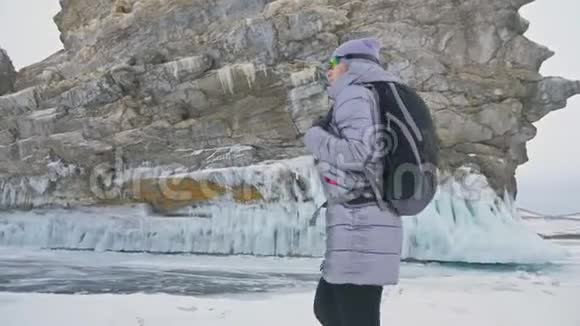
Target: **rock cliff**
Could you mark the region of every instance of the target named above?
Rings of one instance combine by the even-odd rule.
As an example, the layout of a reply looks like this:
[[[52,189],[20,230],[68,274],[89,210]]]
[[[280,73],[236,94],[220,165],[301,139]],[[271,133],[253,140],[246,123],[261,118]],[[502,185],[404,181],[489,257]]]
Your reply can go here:
[[[126,171],[157,167],[165,179],[187,195],[178,199],[178,207],[227,195],[239,202],[255,202],[264,199],[256,185],[238,184],[226,189],[217,180],[171,180],[172,173],[235,166],[249,166],[263,161],[293,158],[304,154],[301,137],[314,118],[329,109],[321,74],[321,65],[340,42],[356,37],[371,36],[380,38],[384,46],[382,53],[386,68],[400,75],[405,82],[417,89],[431,107],[441,141],[443,157],[441,169],[451,173],[465,164],[479,169],[498,193],[516,193],[515,167],[527,161],[525,144],[536,135],[533,123],[554,110],[564,107],[568,98],[580,92],[580,83],[538,74],[539,67],[554,53],[522,36],[528,26],[517,10],[531,0],[379,0],[357,1],[333,0],[90,0],[61,0],[62,11],[55,17],[65,49],[38,63],[20,70],[11,93],[0,98],[0,208],[21,208],[48,204],[71,205],[121,203],[129,201],[146,201],[167,213],[176,207],[175,200],[167,201],[156,182],[161,174],[140,175],[127,180]],[[11,91],[12,82],[4,77],[4,52],[0,52],[0,91]]]
[[[13,91],[14,89],[14,84],[16,77],[16,73],[13,65],[5,50],[0,47],[0,96]]]

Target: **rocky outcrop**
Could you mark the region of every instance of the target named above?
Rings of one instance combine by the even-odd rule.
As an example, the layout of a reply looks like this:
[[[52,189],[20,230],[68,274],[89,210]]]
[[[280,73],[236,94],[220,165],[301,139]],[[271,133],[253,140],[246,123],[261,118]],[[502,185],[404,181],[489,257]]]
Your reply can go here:
[[[432,109],[443,152],[442,169],[452,171],[463,165],[478,166],[498,192],[516,192],[515,167],[527,161],[525,144],[536,135],[533,123],[555,109],[564,107],[567,98],[580,92],[580,83],[557,78],[543,78],[538,72],[541,63],[554,53],[522,36],[529,25],[517,12],[528,0],[432,0],[428,1],[262,0],[161,1],[153,0],[61,0],[62,11],[55,17],[65,49],[44,61],[21,70],[16,83],[17,92],[0,98],[0,193],[9,194],[0,199],[0,207],[55,203],[78,204],[104,203],[104,199],[94,194],[114,184],[122,172],[147,167],[192,170],[251,165],[267,160],[292,158],[303,154],[301,138],[313,119],[329,109],[320,67],[338,43],[355,37],[376,36],[385,44],[382,54],[386,67],[418,90]],[[193,180],[183,187],[197,189]],[[145,195],[135,197],[150,202]]]
[[[0,47],[0,96],[14,91],[14,85],[16,77],[16,73],[13,65],[11,60],[5,50]]]

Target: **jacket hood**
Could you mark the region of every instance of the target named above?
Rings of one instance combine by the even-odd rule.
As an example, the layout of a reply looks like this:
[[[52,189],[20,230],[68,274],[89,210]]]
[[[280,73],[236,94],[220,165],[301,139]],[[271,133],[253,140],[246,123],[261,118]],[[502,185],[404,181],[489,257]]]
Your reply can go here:
[[[343,89],[350,85],[357,84],[362,84],[381,81],[390,82],[400,82],[400,79],[393,74],[387,71],[377,64],[367,60],[354,59],[346,61],[349,67],[347,72],[332,85],[328,89],[329,96],[335,100]]]

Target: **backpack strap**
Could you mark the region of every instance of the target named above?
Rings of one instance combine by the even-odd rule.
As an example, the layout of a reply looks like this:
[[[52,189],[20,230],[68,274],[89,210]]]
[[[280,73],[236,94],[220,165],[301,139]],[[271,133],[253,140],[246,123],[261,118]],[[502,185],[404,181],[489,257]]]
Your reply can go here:
[[[320,212],[322,209],[323,208],[327,208],[328,204],[328,201],[327,201],[322,204],[322,205],[318,207],[311,217],[311,218],[309,221],[309,226],[316,226],[317,220],[320,214]]]
[[[368,181],[375,196],[376,203],[382,211],[395,211],[388,202],[384,200],[383,191],[382,191],[384,186],[382,181],[379,183],[376,182],[371,174],[365,169],[363,169],[363,172]],[[377,82],[373,83],[365,83],[361,85],[370,90],[373,94],[377,106],[376,110],[379,120],[380,124],[386,123],[387,130],[390,130],[390,118],[386,113],[384,109],[379,90],[378,84],[384,82]],[[383,164],[383,169],[388,168],[388,156]],[[382,173],[379,179],[382,180]]]
[[[394,96],[399,108],[402,112],[407,123],[411,128],[418,140],[421,141],[423,140],[423,136],[414,120],[411,116],[407,107],[403,101],[394,83],[390,81],[388,84],[390,88],[392,93]]]
[[[405,121],[404,122],[384,108],[385,103],[379,103],[379,109],[381,113],[385,117],[387,130],[391,130],[391,122],[396,124],[401,131],[402,135],[406,139],[410,146],[414,156],[421,171],[423,170],[421,155],[415,139],[416,137],[419,141],[423,141],[422,133],[409,112],[397,89],[397,84],[394,82],[376,82],[376,83],[387,84],[388,88],[381,89],[382,93],[376,90],[375,83],[371,83],[373,88],[379,97],[379,101],[387,98],[387,96],[391,95],[395,102],[397,107],[403,115]],[[391,90],[389,95],[386,90]]]

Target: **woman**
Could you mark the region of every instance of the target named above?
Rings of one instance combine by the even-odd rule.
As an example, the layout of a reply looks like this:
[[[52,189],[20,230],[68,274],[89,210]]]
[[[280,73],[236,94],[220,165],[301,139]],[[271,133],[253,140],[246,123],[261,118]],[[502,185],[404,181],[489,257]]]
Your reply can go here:
[[[304,137],[306,148],[315,157],[328,202],[326,213],[326,249],[321,278],[315,296],[314,313],[323,326],[380,326],[380,308],[383,286],[398,283],[402,242],[402,223],[400,217],[380,203],[377,186],[382,178],[382,159],[377,141],[381,136],[378,101],[373,92],[365,84],[382,81],[389,82],[399,82],[381,67],[379,59],[380,44],[376,39],[360,39],[347,42],[337,48],[332,57],[328,75],[330,84],[329,95],[334,104],[328,118],[317,121]]]

